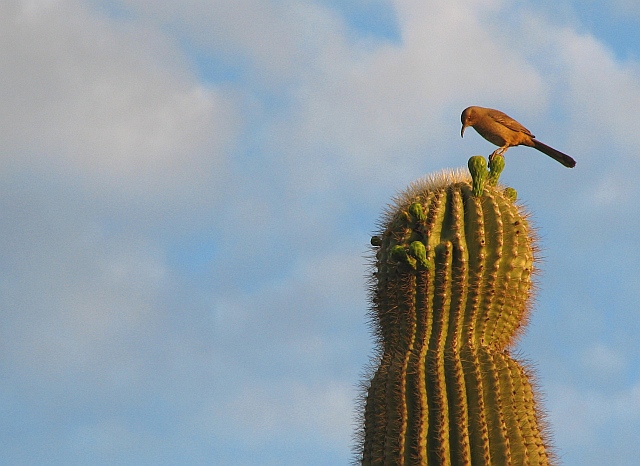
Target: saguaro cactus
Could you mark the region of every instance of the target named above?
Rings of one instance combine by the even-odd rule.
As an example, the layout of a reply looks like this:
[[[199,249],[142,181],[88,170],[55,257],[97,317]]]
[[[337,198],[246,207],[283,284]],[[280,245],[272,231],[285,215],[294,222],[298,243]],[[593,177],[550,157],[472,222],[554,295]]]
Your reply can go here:
[[[398,197],[381,222],[381,232],[371,240],[376,254],[371,293],[372,317],[379,348],[377,367],[366,387],[363,405],[363,423],[358,461],[365,465],[552,465],[528,369],[512,357],[509,351],[527,319],[532,298],[532,276],[536,254],[535,237],[524,210],[514,203],[514,191],[495,186],[503,163],[494,163],[493,174],[486,173],[486,165],[475,159],[469,162],[476,184],[463,172],[448,172],[417,182]]]

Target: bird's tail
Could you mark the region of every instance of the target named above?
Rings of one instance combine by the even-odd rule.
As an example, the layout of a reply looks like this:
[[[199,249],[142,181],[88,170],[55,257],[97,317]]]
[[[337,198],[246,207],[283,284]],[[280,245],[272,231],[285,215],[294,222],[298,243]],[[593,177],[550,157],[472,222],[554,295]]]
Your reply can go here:
[[[538,150],[549,156],[562,164],[567,167],[571,168],[575,166],[576,164],[575,160],[569,156],[545,144],[533,139],[533,147]]]

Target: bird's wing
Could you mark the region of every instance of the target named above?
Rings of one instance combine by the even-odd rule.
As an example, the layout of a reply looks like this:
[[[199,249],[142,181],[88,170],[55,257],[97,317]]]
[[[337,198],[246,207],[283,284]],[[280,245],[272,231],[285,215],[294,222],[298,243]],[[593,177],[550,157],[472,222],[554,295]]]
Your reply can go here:
[[[489,113],[488,111],[489,116],[497,122],[510,129],[514,131],[525,133],[533,138],[535,137],[530,131],[518,122],[504,113],[500,111],[492,109]]]

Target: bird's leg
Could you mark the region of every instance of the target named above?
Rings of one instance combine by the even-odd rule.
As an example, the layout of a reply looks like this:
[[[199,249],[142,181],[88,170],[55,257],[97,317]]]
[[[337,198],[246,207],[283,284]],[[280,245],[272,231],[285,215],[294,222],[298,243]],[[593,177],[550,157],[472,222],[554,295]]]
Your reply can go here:
[[[492,161],[495,156],[498,155],[504,155],[504,153],[508,150],[509,146],[507,145],[500,147],[490,154],[489,159],[489,161]]]

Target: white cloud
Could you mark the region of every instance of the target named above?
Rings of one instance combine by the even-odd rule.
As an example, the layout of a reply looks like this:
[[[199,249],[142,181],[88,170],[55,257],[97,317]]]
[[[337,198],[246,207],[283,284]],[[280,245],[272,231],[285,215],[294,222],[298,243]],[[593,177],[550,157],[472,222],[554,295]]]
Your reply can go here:
[[[578,150],[588,154],[591,148],[607,151],[607,163],[616,163],[610,159],[624,160],[629,157],[630,148],[637,146],[640,142],[634,123],[635,110],[640,104],[640,63],[632,60],[619,61],[612,50],[594,36],[567,26],[554,27],[550,20],[538,14],[530,14],[523,22],[523,33],[529,37],[530,46],[524,51],[544,73],[545,79],[555,83],[555,106],[569,112],[566,119],[566,128],[571,131],[570,144]]]
[[[575,452],[580,451],[583,458],[598,464],[597,461],[605,462],[608,457],[605,449],[599,450],[602,445],[600,438],[612,435],[615,431],[611,430],[614,425],[622,429],[630,427],[635,430],[640,423],[640,384],[637,383],[612,394],[607,394],[564,384],[551,384],[549,394],[550,421],[557,436],[555,442],[563,451],[573,451],[574,458],[578,457]],[[625,460],[629,461],[628,455]]]
[[[47,170],[52,166],[60,172],[89,178],[104,189],[111,185],[140,192],[166,190],[175,192],[175,185],[202,179],[215,180],[223,169],[239,123],[230,95],[204,87],[191,76],[175,45],[155,29],[122,25],[91,14],[81,3],[71,0],[45,4],[33,2],[24,5],[12,0],[0,7],[1,26],[0,59],[4,71],[1,80],[0,93],[3,104],[0,110],[0,123],[3,128],[2,150],[14,164]]]
[[[336,381],[325,381],[320,385],[307,385],[295,380],[282,380],[275,384],[266,381],[252,386],[236,387],[233,397],[222,402],[219,398],[210,400],[209,404],[203,407],[201,422],[216,430],[213,434],[227,438],[242,439],[243,448],[252,448],[282,438],[296,439],[300,436],[317,441],[339,444],[344,448],[348,447],[351,437],[351,423],[353,416],[353,404],[356,394],[353,386]],[[225,419],[223,432],[221,428],[220,419]]]
[[[596,344],[585,351],[582,358],[583,366],[596,376],[603,378],[614,376],[619,374],[627,368],[627,362],[622,354],[614,349],[602,344]]]
[[[248,77],[257,87],[288,84],[307,66],[312,65],[312,58],[324,49],[323,45],[335,26],[327,16],[331,17],[329,10],[318,7],[313,2],[289,0],[278,2],[259,0],[214,1],[196,0],[178,1],[174,0],[152,3],[140,0],[122,0],[122,4],[148,19],[164,24],[171,24],[188,33],[189,39],[197,45],[232,62],[238,60],[248,65],[253,71],[253,78]]]
[[[17,263],[8,277],[10,286],[5,288],[6,300],[4,323],[13,330],[3,335],[8,347],[5,353],[5,363],[28,378],[37,374],[57,383],[65,383],[79,374],[89,374],[107,387],[125,380],[132,383],[138,379],[145,351],[137,351],[154,334],[160,322],[161,312],[156,306],[163,289],[168,285],[167,271],[158,251],[143,241],[131,238],[109,239],[89,235],[79,239],[72,245],[66,244],[64,237],[40,238],[40,247],[32,251],[33,257],[26,257],[26,251],[2,251],[2,258],[15,259]],[[70,229],[71,234],[79,235],[83,233]]]
[[[560,54],[566,65],[566,76],[571,94],[569,102],[576,117],[584,128],[593,128],[592,137],[607,137],[615,144],[610,148],[614,151],[640,144],[640,136],[635,129],[634,117],[636,110],[640,104],[640,66],[636,63],[621,63],[616,61],[610,50],[590,36],[579,35],[571,31],[565,31],[559,35]]]
[[[633,195],[633,189],[629,179],[624,174],[614,173],[607,173],[598,180],[596,185],[592,190],[594,205],[604,208],[612,206],[617,204],[618,206],[629,201],[629,197]]]
[[[622,17],[626,19],[632,18],[637,20],[640,19],[640,2],[637,0],[614,0],[611,2],[603,2],[609,7],[613,7],[615,12]]]

